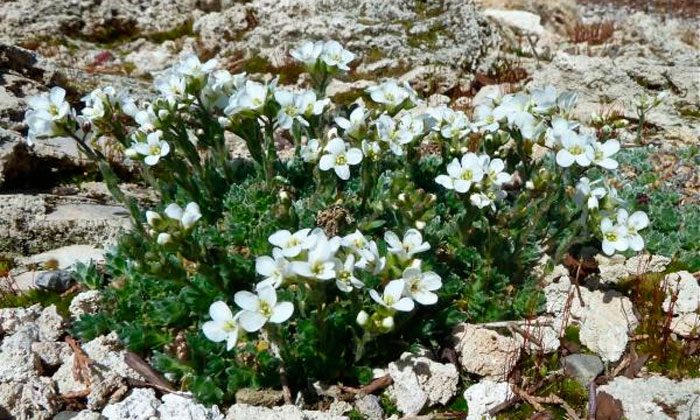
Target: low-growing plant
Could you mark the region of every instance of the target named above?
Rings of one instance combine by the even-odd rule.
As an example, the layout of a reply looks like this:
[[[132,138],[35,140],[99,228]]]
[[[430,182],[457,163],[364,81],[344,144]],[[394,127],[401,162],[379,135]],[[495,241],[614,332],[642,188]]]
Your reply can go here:
[[[102,312],[81,318],[74,330],[86,339],[113,329],[131,349],[150,355],[156,367],[207,402],[229,401],[242,386],[277,386],[303,391],[313,381],[363,383],[372,380],[372,371],[417,344],[435,351],[449,344],[450,331],[456,323],[517,317],[535,313],[541,304],[532,269],[545,254],[559,261],[573,244],[600,245],[605,253],[640,251],[645,243],[638,232],[649,224],[644,212],[628,213],[603,175],[617,166],[618,141],[571,120],[576,95],[548,88],[489,98],[475,105],[471,118],[446,106],[428,107],[408,85],[389,80],[366,90],[365,96],[349,106],[335,106],[324,94],[332,77],[341,76],[355,56],[335,42],[307,42],[291,53],[308,70],[311,90],[279,87],[277,79],[262,81],[216,68],[216,63],[190,55],[154,81],[159,94],[151,103],[139,103],[112,88],[99,89],[86,96],[80,113],[69,107],[60,88],[32,99],[26,116],[30,141],[50,136],[71,135],[85,154],[96,161],[111,192],[130,209],[134,226],[108,257],[106,268],[112,283],[105,287]],[[118,180],[97,144],[111,143],[141,169],[142,180],[160,195],[162,205],[145,211],[120,190]],[[244,142],[250,158],[232,158],[232,142]],[[90,285],[100,285],[100,277],[86,272]]]

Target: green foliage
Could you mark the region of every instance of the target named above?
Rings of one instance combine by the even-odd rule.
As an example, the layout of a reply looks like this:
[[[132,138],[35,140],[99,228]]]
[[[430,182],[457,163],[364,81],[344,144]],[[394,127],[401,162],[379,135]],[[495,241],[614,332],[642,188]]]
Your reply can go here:
[[[64,296],[55,292],[38,289],[32,289],[25,292],[19,293],[4,292],[0,294],[0,308],[9,308],[28,307],[39,303],[43,307],[55,305],[58,313],[65,317],[70,317],[69,307],[71,300],[75,297],[76,293],[71,293]]]
[[[681,177],[683,172],[667,176],[658,170],[651,162],[654,151],[648,148],[639,148],[622,152],[620,158],[621,164],[631,169],[634,175],[630,175],[620,192],[622,196],[641,210],[645,211],[653,222],[645,236],[647,249],[652,253],[672,257],[679,261],[684,268],[692,272],[700,270],[700,203],[689,200],[685,204],[679,191],[685,181]],[[685,165],[691,172],[697,169],[700,153],[697,147],[688,147],[678,151],[673,157],[678,159],[676,166]]]

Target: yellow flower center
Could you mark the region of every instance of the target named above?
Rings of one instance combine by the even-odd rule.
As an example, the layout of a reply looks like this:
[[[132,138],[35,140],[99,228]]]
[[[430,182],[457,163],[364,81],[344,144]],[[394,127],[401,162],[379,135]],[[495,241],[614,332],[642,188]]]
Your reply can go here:
[[[161,151],[161,150],[160,146],[154,145],[155,146],[150,146],[150,148],[149,150],[151,155],[160,155]]]
[[[337,166],[338,165],[345,165],[347,164],[347,160],[345,155],[339,154],[341,155],[337,155],[335,161]]]
[[[268,303],[264,301],[260,301],[259,308],[259,312],[264,316],[268,318],[272,315],[272,309]]]
[[[229,333],[234,331],[237,330],[237,325],[235,321],[233,320],[229,320],[225,322],[222,328],[224,331]]]
[[[461,179],[464,180],[471,180],[473,177],[473,171],[468,169],[462,172]]]
[[[569,152],[573,155],[579,155],[584,153],[584,149],[580,146],[578,145],[576,145],[569,149]]]

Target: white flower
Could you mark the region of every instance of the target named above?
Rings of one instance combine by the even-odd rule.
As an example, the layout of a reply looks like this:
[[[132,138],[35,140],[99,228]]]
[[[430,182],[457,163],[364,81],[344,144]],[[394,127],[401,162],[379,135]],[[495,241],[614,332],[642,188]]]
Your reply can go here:
[[[435,272],[421,272],[421,269],[416,267],[409,267],[404,270],[402,278],[405,284],[404,294],[410,297],[417,302],[423,305],[431,305],[436,303],[438,299],[437,295],[433,291],[440,289],[442,286],[441,278]]]
[[[379,255],[377,244],[375,241],[370,241],[367,246],[357,251],[361,258],[356,264],[357,267],[367,271],[375,275],[379,274],[383,270],[386,265],[386,258]]]
[[[578,95],[574,92],[568,91],[564,91],[559,94],[557,101],[557,105],[560,111],[565,114],[569,114],[573,109],[577,101]]]
[[[311,139],[306,144],[301,146],[300,151],[300,156],[304,162],[316,162],[319,158],[321,152],[321,148],[320,143],[318,139]]]
[[[64,119],[70,112],[70,106],[65,100],[65,90],[59,87],[54,87],[47,93],[27,98],[28,109],[25,114],[25,120],[29,128],[27,141],[30,146],[34,140],[43,137],[54,135],[57,130],[56,123]]]
[[[396,122],[389,116],[383,113],[375,122],[379,138],[381,141],[386,142],[393,153],[398,156],[403,156],[403,145],[410,143],[414,137],[411,132],[404,129],[397,128]]]
[[[528,111],[531,104],[531,99],[527,95],[521,94],[517,95],[506,95],[500,104],[494,109],[493,114],[494,118],[499,121],[505,118],[511,126],[517,127],[525,138],[532,139],[537,133],[536,121],[535,117]]]
[[[277,302],[277,297],[275,289],[271,287],[265,287],[257,290],[257,295],[247,291],[239,291],[234,296],[234,301],[242,310],[238,320],[241,327],[248,332],[254,332],[259,330],[268,322],[279,324],[289,319],[293,313],[294,309],[292,302]]]
[[[340,244],[344,247],[350,249],[355,252],[357,252],[361,249],[366,247],[369,244],[366,238],[358,229],[356,231],[341,238]]]
[[[568,137],[573,137],[577,135],[573,130],[577,125],[576,123],[560,118],[554,118],[552,121],[552,127],[547,130],[545,141],[545,145],[552,148],[559,148],[563,145],[562,139]]]
[[[626,229],[626,240],[629,244],[629,248],[635,251],[641,251],[644,247],[644,240],[638,232],[639,231],[645,228],[649,225],[649,220],[647,214],[641,211],[637,211],[630,215],[628,213],[625,209],[619,209],[617,215],[617,223]]]
[[[362,106],[358,106],[351,112],[348,119],[341,117],[335,118],[335,122],[338,126],[343,129],[346,134],[350,136],[355,136],[364,128],[365,124],[365,120],[367,116],[365,108]]]
[[[156,165],[162,157],[169,155],[170,147],[166,141],[161,140],[162,132],[159,130],[149,133],[147,136],[146,143],[138,142],[131,147],[138,153],[145,156],[144,161],[147,165],[152,166]]]
[[[280,128],[289,130],[291,128],[295,119],[304,126],[308,126],[309,124],[303,117],[303,110],[304,106],[303,99],[301,96],[289,91],[281,90],[276,90],[274,94],[275,99],[281,107],[277,115],[277,117]]]
[[[574,162],[583,167],[589,166],[591,162],[590,156],[592,152],[592,146],[589,144],[588,137],[584,135],[579,135],[572,132],[570,134],[561,138],[561,144],[563,148],[556,153],[556,163],[560,166],[566,168],[570,167]]]
[[[495,212],[495,206],[494,202],[489,195],[482,192],[478,192],[480,193],[475,193],[470,195],[470,203],[480,209],[490,206]]]
[[[479,158],[481,162],[483,170],[486,175],[486,179],[491,183],[495,185],[500,186],[510,181],[513,176],[503,171],[505,168],[505,164],[502,159],[497,158],[492,160],[488,155],[481,155]]]
[[[224,110],[225,114],[230,116],[245,111],[257,111],[263,107],[266,101],[268,92],[268,87],[260,83],[248,80],[243,88],[239,89],[229,100],[229,103]]]
[[[325,150],[327,153],[320,158],[319,167],[321,170],[326,171],[333,169],[338,177],[343,180],[348,180],[350,177],[350,165],[356,165],[360,163],[362,159],[362,152],[357,148],[353,148],[347,149],[347,145],[342,139],[335,137],[326,145]]]
[[[498,121],[495,117],[493,111],[493,107],[485,104],[477,106],[474,111],[475,125],[482,133],[487,132],[493,132],[497,131],[501,127]]]
[[[533,90],[532,95],[532,99],[534,103],[533,110],[539,113],[546,113],[552,110],[556,106],[557,102],[557,93],[555,88],[551,85],[541,89],[537,89]]]
[[[272,234],[268,239],[271,244],[279,248],[283,256],[287,258],[292,258],[297,256],[303,251],[311,248],[316,244],[317,236],[313,235],[310,235],[311,229],[301,229],[293,234],[287,230],[280,230]]]
[[[169,103],[173,103],[184,97],[186,89],[186,81],[184,77],[175,73],[168,73],[157,78],[154,82],[154,86],[165,98]]]
[[[139,124],[139,129],[141,132],[148,133],[154,131],[158,122],[158,118],[155,114],[152,105],[148,105],[147,109],[136,112],[134,116],[134,119],[137,124]]]
[[[371,161],[378,161],[381,156],[382,149],[379,143],[375,141],[362,140],[361,146],[362,152],[365,157]]]
[[[367,91],[374,102],[386,105],[390,108],[394,108],[400,105],[412,95],[405,87],[398,85],[396,81],[392,80],[389,80],[377,86],[368,87]]]
[[[394,319],[392,316],[388,316],[382,319],[382,327],[386,330],[391,330],[394,326],[395,324]]]
[[[295,261],[291,263],[291,269],[294,273],[303,277],[321,280],[329,280],[335,277],[335,267],[334,256],[339,246],[340,242],[339,238],[334,238],[330,240],[323,235],[312,235],[316,238],[316,242],[314,246],[308,253],[307,261]]]
[[[354,60],[355,54],[345,49],[336,41],[331,41],[326,42],[323,46],[320,56],[321,60],[329,66],[344,70],[350,70],[347,64]]]
[[[330,104],[330,98],[325,98],[318,100],[315,93],[310,90],[306,90],[297,95],[300,97],[301,112],[304,116],[309,117],[322,114],[325,107]]]
[[[315,64],[319,57],[322,51],[324,44],[322,41],[314,42],[310,41],[306,41],[295,49],[290,51],[290,55],[297,60],[307,65],[311,65]]]
[[[405,312],[411,312],[414,308],[414,303],[412,299],[408,297],[402,297],[403,292],[405,287],[405,283],[403,279],[391,280],[386,286],[385,285],[383,296],[380,296],[378,292],[373,289],[369,291],[370,297],[381,306],[392,309]]]
[[[610,157],[620,150],[620,145],[618,141],[614,139],[611,139],[602,144],[596,141],[592,141],[592,147],[587,149],[588,159],[597,165],[610,170],[616,169],[618,166],[618,162]]]
[[[473,183],[479,183],[483,178],[484,174],[484,170],[479,159],[475,154],[470,152],[466,154],[462,157],[461,162],[455,158],[451,163],[447,165],[447,171],[448,175],[440,175],[436,177],[435,181],[439,184],[448,189],[452,189],[460,193],[465,193],[469,191]]]
[[[407,260],[413,257],[413,255],[430,249],[430,244],[424,242],[420,231],[413,229],[408,229],[404,235],[403,240],[400,240],[394,232],[388,231],[383,235],[388,247],[387,251],[397,255],[402,260]]]
[[[471,132],[471,125],[466,115],[462,112],[455,112],[454,117],[448,122],[443,125],[440,131],[441,135],[446,138],[453,139],[451,138],[457,139],[463,137],[467,135]]]
[[[196,54],[189,53],[184,55],[181,60],[175,68],[175,71],[182,75],[198,79],[202,79],[206,75],[212,72],[218,64],[217,59],[211,59],[202,64]]]
[[[256,285],[256,289],[269,286],[276,288],[283,284],[284,280],[291,275],[290,263],[284,257],[281,250],[278,248],[273,248],[273,257],[267,256],[263,256],[256,258],[255,265],[256,272],[266,278]]]
[[[592,188],[599,180],[592,182],[586,177],[582,177],[578,182],[576,186],[576,194],[574,197],[575,202],[581,207],[585,201],[588,209],[594,209],[599,207],[599,200],[603,198],[607,193],[606,189],[602,187]]]
[[[346,257],[345,263],[339,259],[335,258],[335,275],[337,288],[344,292],[350,292],[355,288],[359,289],[364,286],[363,282],[356,278],[354,274],[355,264],[355,256],[351,254]]]
[[[202,326],[202,330],[207,339],[214,342],[222,342],[226,341],[226,349],[231,350],[235,346],[238,339],[239,331],[238,318],[239,314],[234,315],[226,303],[222,301],[217,301],[212,303],[209,309],[209,313],[212,320],[205,322]]]
[[[422,117],[417,117],[413,115],[406,113],[399,120],[398,127],[399,131],[408,133],[412,138],[412,139],[419,136],[423,134],[424,128],[424,122]]]
[[[602,248],[605,254],[612,255],[617,251],[624,251],[629,248],[629,244],[627,240],[627,230],[624,226],[618,225],[614,225],[610,219],[606,217],[601,222],[600,227],[603,239],[602,242]]]
[[[165,208],[165,214],[171,219],[179,221],[181,225],[184,229],[190,229],[202,216],[198,204],[193,202],[189,202],[184,210],[174,202]]]
[[[152,211],[146,211],[146,219],[149,226],[154,227],[161,219],[161,215],[156,212]]]

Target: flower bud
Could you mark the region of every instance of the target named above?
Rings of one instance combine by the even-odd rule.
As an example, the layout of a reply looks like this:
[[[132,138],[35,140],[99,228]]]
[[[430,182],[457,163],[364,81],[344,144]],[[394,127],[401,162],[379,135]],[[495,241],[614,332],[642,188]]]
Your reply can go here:
[[[155,225],[161,218],[160,214],[157,213],[152,211],[147,211],[146,214],[146,219],[149,226],[154,227],[155,227]]]
[[[525,185],[526,189],[533,190],[534,190],[535,187],[533,182],[529,180],[525,183]]]
[[[138,155],[138,154],[135,150],[131,148],[127,148],[124,152],[125,156],[132,159],[137,157]]]
[[[606,125],[602,127],[602,131],[606,134],[610,134],[613,130],[609,125]]]
[[[229,127],[231,123],[229,119],[225,117],[219,117],[218,120],[219,125],[223,128]]]
[[[361,310],[358,314],[356,320],[357,324],[361,326],[363,326],[367,323],[369,316],[364,310]]]
[[[167,233],[160,233],[157,238],[157,243],[160,245],[164,245],[170,242],[171,240],[171,235]]]
[[[162,109],[158,111],[158,115],[159,119],[165,119],[169,114],[167,110],[163,109]]]
[[[280,201],[285,202],[289,200],[290,199],[289,194],[286,190],[281,190],[278,194]]]
[[[394,321],[393,317],[389,316],[382,320],[382,327],[386,329],[387,330],[391,330],[394,326]]]
[[[426,224],[424,221],[420,221],[420,220],[415,222],[415,227],[419,230],[421,230],[425,228]]]

